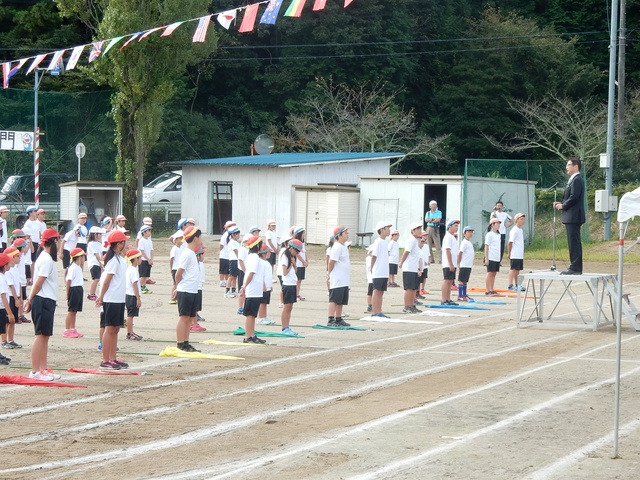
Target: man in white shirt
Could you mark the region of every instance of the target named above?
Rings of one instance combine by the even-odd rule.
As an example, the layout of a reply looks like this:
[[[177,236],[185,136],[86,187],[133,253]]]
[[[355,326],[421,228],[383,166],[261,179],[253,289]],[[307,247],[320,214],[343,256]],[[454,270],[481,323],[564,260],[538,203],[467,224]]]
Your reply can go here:
[[[371,268],[373,289],[372,298],[372,317],[390,318],[382,313],[382,305],[384,293],[387,289],[389,274],[389,261],[388,240],[391,224],[381,220],[376,226],[378,237],[371,246]]]

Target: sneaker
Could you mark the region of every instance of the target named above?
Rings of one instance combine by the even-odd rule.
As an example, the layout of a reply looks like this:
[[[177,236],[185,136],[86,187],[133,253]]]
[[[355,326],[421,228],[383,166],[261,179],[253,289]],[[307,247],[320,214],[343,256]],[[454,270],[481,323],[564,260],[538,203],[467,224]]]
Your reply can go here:
[[[237,314],[242,315],[243,315],[244,312],[244,308],[238,308],[237,313]]]
[[[423,303],[417,300],[414,301],[414,306],[419,305],[423,305]]]
[[[84,334],[81,333],[76,330],[78,329],[74,329],[75,335],[76,333],[76,338],[80,338],[84,337]]]
[[[422,312],[422,310],[418,309],[415,305],[410,307],[411,311],[411,313],[417,314]]]
[[[12,346],[10,342],[5,342],[7,341],[3,342],[2,343],[2,348],[12,349],[16,348]]]
[[[351,326],[351,325],[340,318],[341,319],[336,319],[333,325],[338,326],[347,327]]]
[[[225,288],[226,286],[226,281],[220,281],[219,287],[220,286],[221,288]]]
[[[121,369],[127,369],[129,368],[129,364],[123,361],[116,359],[111,362],[114,363],[120,366]]]
[[[195,332],[202,332],[206,331],[206,328],[202,327],[196,323],[190,326],[190,331]]]
[[[243,343],[266,344],[266,341],[262,339],[257,337],[258,336],[252,336],[254,337],[250,337],[244,338]]]
[[[272,325],[276,323],[274,320],[267,318],[260,318],[262,319],[257,319],[256,323],[262,325]]]
[[[441,305],[454,306],[458,306],[458,304],[450,300],[446,300],[441,302]]]
[[[368,313],[372,312],[372,305],[368,305],[367,308],[364,313]]]
[[[228,292],[230,293],[225,293],[225,298],[236,298],[237,296],[237,294],[232,292]]]
[[[494,291],[487,291],[489,292],[485,292],[485,296],[489,296],[493,297],[498,296],[498,293]]]
[[[100,342],[97,348],[98,349],[96,350],[101,352],[103,348],[102,346],[102,342]]]
[[[10,363],[11,359],[10,357],[7,357],[2,354],[0,354],[0,360],[5,360]]]
[[[192,345],[189,342],[186,346],[187,351],[191,353],[196,352],[201,352],[201,350],[197,349]]]
[[[69,330],[65,330],[62,335],[65,338],[79,338],[77,333],[75,329],[67,329]]]
[[[156,284],[156,281],[155,281],[150,278],[148,278],[146,282],[148,284]]]
[[[119,370],[122,368],[119,364],[112,361],[102,361],[100,364],[99,368],[102,370]]]
[[[61,375],[57,374],[51,369],[50,368],[45,370],[45,373],[53,377],[53,380],[57,380],[61,379]]]
[[[169,302],[169,304],[176,304],[178,303],[177,300],[178,299],[171,299]]]
[[[283,329],[281,333],[286,335],[293,336],[298,336],[298,333],[292,330],[292,329],[288,327],[284,329]]]
[[[32,323],[32,321],[23,315],[22,314],[19,318],[20,323]]]
[[[418,293],[417,295],[416,293],[416,298],[419,299],[425,299],[425,296],[421,295],[423,294]]]
[[[91,301],[93,301],[97,300],[97,295],[95,294],[89,294],[88,296],[87,294],[87,299]]]
[[[511,291],[515,291],[516,289],[513,284],[509,284],[511,285],[508,285],[507,289]]]
[[[278,307],[279,308],[283,308],[284,306],[284,304],[280,303]]]
[[[31,371],[29,374],[29,378],[32,379],[42,380],[47,381],[53,381],[54,377],[53,376],[48,374],[46,371],[42,371],[34,372]]]
[[[0,360],[0,365],[9,365],[10,363],[10,359],[6,357],[1,357]]]
[[[13,341],[7,342],[13,347],[11,348],[17,349],[21,349],[22,347],[23,346],[19,344],[12,340]]]
[[[336,325],[335,321],[335,317],[334,319],[328,320],[327,325],[328,326],[334,326]]]
[[[452,285],[451,288],[452,291],[457,291],[458,289],[457,285]]]
[[[142,287],[141,289],[141,293],[144,294],[150,294],[153,292],[146,287]]]
[[[201,316],[199,315],[201,314],[197,314],[196,317],[197,321],[202,322],[207,320]]]
[[[300,295],[298,295],[297,298],[298,301],[305,301],[306,299],[306,298]]]
[[[344,312],[342,314],[343,318],[347,318],[350,317],[350,314],[346,312],[342,311]]]
[[[390,317],[380,312],[380,313],[373,314],[372,317],[384,318],[389,319]]]
[[[402,312],[405,313],[410,314],[414,313],[413,310],[412,306],[410,307],[403,307],[403,308]]]
[[[518,289],[522,292],[526,291],[526,288],[523,286],[521,286],[515,285],[515,290],[518,291]]]
[[[430,293],[424,289],[421,289],[419,293],[423,295],[427,295]]]
[[[139,335],[132,331],[127,333],[126,338],[129,340],[142,341],[143,339],[143,337]]]

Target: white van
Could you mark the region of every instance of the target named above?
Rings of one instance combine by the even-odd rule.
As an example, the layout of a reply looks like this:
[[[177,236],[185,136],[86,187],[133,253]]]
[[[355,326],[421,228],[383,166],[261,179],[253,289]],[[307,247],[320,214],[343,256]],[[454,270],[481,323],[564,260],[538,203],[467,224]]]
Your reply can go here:
[[[181,202],[182,180],[182,174],[181,170],[164,173],[156,178],[144,187],[143,192],[143,203],[155,203],[164,202],[179,203]]]

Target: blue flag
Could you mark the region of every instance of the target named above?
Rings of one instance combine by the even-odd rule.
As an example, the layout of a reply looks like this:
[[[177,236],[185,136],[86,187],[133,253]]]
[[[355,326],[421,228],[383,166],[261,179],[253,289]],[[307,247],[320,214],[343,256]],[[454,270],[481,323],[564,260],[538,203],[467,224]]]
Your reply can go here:
[[[270,0],[270,1],[264,13],[263,14],[259,23],[262,24],[275,24],[277,19],[278,14],[284,0]]]

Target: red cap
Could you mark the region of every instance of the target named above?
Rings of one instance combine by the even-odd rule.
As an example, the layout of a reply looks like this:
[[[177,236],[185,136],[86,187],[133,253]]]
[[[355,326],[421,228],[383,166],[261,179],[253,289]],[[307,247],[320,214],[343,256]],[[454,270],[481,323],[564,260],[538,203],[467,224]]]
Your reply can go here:
[[[11,257],[9,257],[9,255],[2,253],[0,253],[0,267],[4,267],[5,266],[11,261]]]
[[[141,256],[141,252],[139,250],[135,249],[131,249],[126,252],[126,258],[129,260],[136,258]]]
[[[117,230],[113,232],[108,236],[108,241],[110,244],[117,243],[128,240],[130,237],[125,235],[122,231],[118,230]]]
[[[289,246],[294,248],[297,250],[301,251],[303,247],[303,245],[301,241],[296,239],[289,241]]]
[[[248,239],[247,243],[247,247],[251,248],[257,245],[261,240],[262,239],[258,236],[252,236]]]
[[[51,239],[56,238],[60,238],[60,235],[57,230],[52,228],[47,228],[41,235],[41,244],[45,243]]]
[[[78,246],[70,251],[70,257],[73,258],[81,256],[85,254],[84,250]]]
[[[19,253],[19,251],[16,247],[12,246],[11,246],[4,250],[4,253],[12,257]]]

